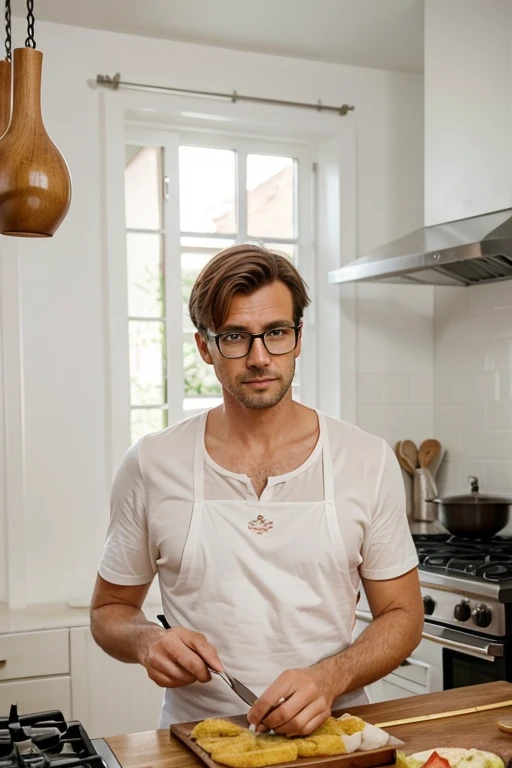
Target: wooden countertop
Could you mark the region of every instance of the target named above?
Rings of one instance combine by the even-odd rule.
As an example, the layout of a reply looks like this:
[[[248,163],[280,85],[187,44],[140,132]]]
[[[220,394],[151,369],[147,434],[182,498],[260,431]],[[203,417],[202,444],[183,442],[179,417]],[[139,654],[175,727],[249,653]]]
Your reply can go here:
[[[487,711],[435,721],[406,725],[386,729],[393,735],[405,742],[404,751],[410,753],[436,747],[456,747],[485,749],[500,754],[507,763],[512,757],[512,737],[497,730],[496,723],[500,717],[512,717],[512,707]],[[398,700],[352,708],[350,712],[374,723],[498,702],[512,699],[512,683],[496,682]],[[205,765],[165,729],[107,738],[107,741],[123,768],[192,768]]]

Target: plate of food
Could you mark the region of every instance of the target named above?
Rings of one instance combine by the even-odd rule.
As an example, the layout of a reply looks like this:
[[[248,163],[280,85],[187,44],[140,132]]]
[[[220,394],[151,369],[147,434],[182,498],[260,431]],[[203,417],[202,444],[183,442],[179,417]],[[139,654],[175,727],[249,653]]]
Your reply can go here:
[[[442,747],[419,752],[409,755],[399,752],[397,754],[396,768],[505,768],[505,764],[502,758],[495,753],[477,749],[449,748]]]
[[[340,718],[330,717],[308,737],[288,737],[270,733],[257,734],[248,729],[246,716],[217,719],[209,719],[197,722],[178,724],[171,726],[171,733],[195,753],[210,768],[225,766],[232,768],[264,768],[275,765],[300,768],[317,763],[329,763],[331,768],[372,768],[376,766],[394,766],[396,758],[396,747],[402,743],[382,729],[345,712]]]

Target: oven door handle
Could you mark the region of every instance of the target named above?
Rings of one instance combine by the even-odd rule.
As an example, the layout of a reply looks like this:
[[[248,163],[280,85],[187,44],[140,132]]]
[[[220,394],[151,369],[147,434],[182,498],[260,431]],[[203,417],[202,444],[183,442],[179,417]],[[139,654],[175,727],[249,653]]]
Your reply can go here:
[[[429,624],[425,626],[421,637],[449,648],[487,659],[491,661],[504,655],[504,644],[493,642],[487,639],[465,634],[461,632]]]
[[[483,658],[491,662],[496,658],[503,657],[504,653],[504,644],[492,642],[487,639],[431,624],[425,623],[422,638],[452,649],[465,653]],[[370,623],[372,620],[371,612],[358,609],[356,612],[356,618],[366,623]]]

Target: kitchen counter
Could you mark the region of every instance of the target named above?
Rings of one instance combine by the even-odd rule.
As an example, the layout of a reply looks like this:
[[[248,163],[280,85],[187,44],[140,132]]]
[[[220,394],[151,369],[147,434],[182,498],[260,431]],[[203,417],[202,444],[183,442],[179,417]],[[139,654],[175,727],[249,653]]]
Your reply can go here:
[[[403,750],[409,753],[431,748],[443,746],[486,749],[501,754],[506,764],[512,756],[512,737],[499,731],[495,726],[499,717],[512,717],[512,707],[498,709],[440,720],[387,728],[388,732],[405,742]],[[350,712],[375,723],[504,701],[512,700],[512,683],[496,682],[486,684],[352,708]],[[196,756],[165,730],[157,730],[123,736],[109,737],[107,741],[123,768],[191,768],[204,765]]]
[[[35,631],[88,626],[90,622],[89,615],[89,607],[71,607],[64,603],[50,603],[46,604],[30,605],[21,609],[11,609],[0,603],[0,634]],[[156,615],[162,612],[161,605],[154,603],[148,603],[142,608],[149,620],[156,622]]]

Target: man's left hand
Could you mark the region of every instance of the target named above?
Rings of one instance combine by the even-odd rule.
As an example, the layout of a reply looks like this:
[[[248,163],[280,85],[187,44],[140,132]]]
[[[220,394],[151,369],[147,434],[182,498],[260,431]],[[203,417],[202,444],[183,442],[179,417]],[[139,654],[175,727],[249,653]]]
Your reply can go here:
[[[294,735],[308,735],[324,722],[331,713],[331,707],[334,695],[330,688],[328,676],[319,666],[310,668],[286,670],[273,682],[256,702],[248,714],[248,721],[260,731],[273,729],[278,734]],[[286,700],[266,717],[266,713],[282,699]]]

